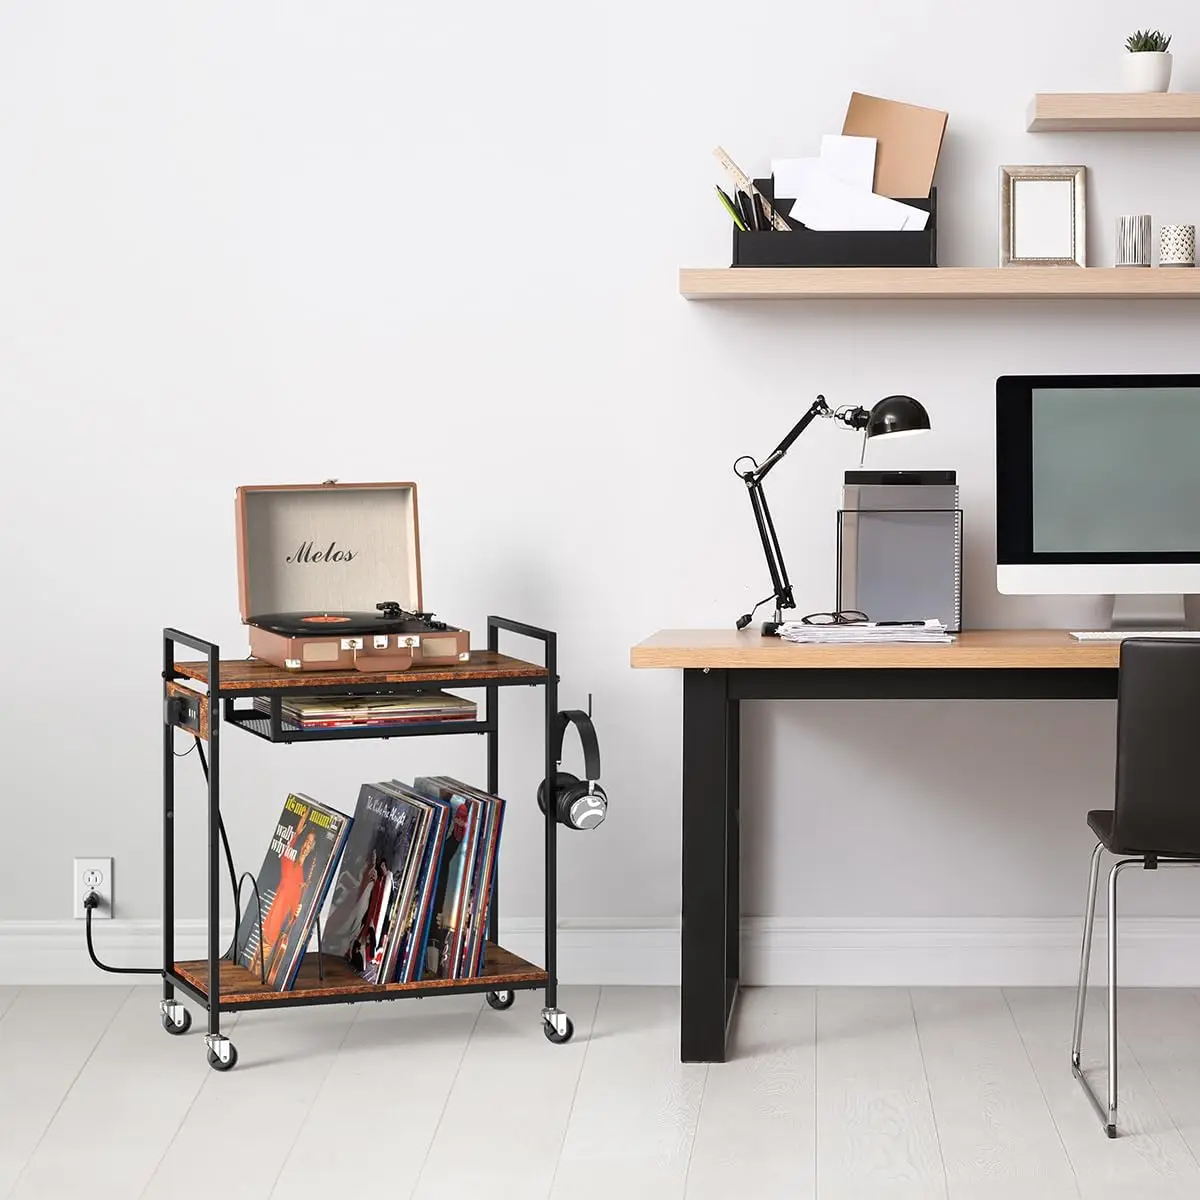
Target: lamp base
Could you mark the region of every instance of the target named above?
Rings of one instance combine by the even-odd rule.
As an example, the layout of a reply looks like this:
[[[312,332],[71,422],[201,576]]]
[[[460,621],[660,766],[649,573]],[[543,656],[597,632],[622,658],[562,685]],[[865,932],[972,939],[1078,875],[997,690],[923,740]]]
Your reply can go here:
[[[779,632],[782,622],[776,621],[764,621],[760,630],[763,637],[775,637],[779,636]]]

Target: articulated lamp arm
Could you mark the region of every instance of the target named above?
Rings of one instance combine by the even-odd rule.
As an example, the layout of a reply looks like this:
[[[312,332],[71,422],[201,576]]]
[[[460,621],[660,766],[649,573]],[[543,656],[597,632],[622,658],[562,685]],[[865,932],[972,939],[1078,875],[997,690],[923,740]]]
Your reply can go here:
[[[835,418],[853,430],[866,428],[869,415],[865,409],[859,408],[832,410],[822,395],[818,395],[811,406],[761,465],[747,455],[735,460],[734,471],[746,485],[773,587],[774,619],[763,623],[763,636],[774,636],[783,620],[783,610],[795,608],[793,593],[782,552],[762,486],[763,480],[799,437],[817,417]],[[753,618],[753,610],[738,619],[736,628],[745,628]]]

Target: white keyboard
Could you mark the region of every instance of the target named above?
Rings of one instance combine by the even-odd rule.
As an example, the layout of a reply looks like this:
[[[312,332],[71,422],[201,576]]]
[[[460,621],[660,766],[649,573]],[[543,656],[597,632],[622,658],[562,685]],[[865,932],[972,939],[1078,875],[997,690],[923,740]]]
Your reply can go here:
[[[1200,639],[1200,630],[1190,629],[1167,631],[1163,630],[1143,631],[1132,630],[1120,631],[1071,631],[1070,636],[1076,640],[1085,641],[1113,642],[1133,638],[1188,639]]]

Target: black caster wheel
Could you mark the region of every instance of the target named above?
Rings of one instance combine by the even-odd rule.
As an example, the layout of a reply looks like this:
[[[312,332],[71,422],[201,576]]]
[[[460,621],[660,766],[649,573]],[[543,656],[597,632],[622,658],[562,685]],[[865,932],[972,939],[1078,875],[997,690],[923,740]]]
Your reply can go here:
[[[208,1063],[212,1069],[222,1072],[230,1071],[237,1064],[238,1058],[236,1047],[230,1042],[228,1046],[229,1054],[228,1060],[222,1060],[214,1050],[209,1048],[207,1052]]]
[[[182,1021],[179,1025],[168,1015],[164,1013],[160,1019],[164,1029],[169,1035],[178,1036],[187,1033],[192,1026],[192,1017],[189,1010],[181,1008]]]
[[[512,1007],[515,1001],[515,993],[512,991],[490,991],[486,993],[486,1001],[489,1006],[498,1011],[503,1011]]]
[[[554,1044],[564,1044],[570,1041],[573,1035],[574,1029],[570,1017],[565,1017],[564,1022],[564,1030],[560,1033],[557,1028],[548,1021],[544,1021],[543,1031],[547,1039]]]

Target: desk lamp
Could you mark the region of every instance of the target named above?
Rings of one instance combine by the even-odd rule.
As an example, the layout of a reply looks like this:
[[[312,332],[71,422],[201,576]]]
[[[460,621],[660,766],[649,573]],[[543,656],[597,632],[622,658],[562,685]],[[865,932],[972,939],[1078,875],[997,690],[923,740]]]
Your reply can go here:
[[[809,409],[761,465],[748,455],[735,460],[734,471],[746,485],[774,589],[774,594],[755,605],[755,609],[739,618],[735,625],[740,631],[752,621],[754,611],[768,600],[774,599],[774,620],[763,622],[762,631],[763,636],[776,636],[783,621],[783,610],[795,608],[792,589],[762,486],[763,479],[816,417],[830,418],[855,431],[863,431],[865,439],[925,431],[931,428],[928,413],[920,402],[906,395],[891,395],[879,401],[869,411],[861,407],[830,408],[823,395],[818,395]]]

